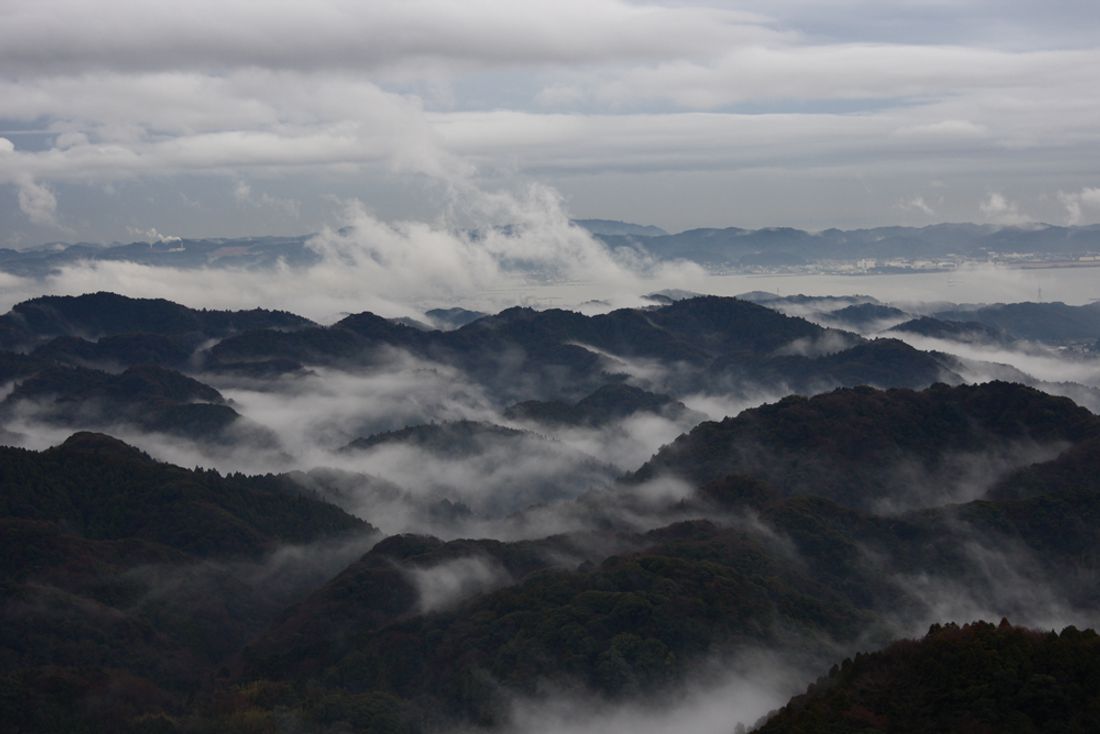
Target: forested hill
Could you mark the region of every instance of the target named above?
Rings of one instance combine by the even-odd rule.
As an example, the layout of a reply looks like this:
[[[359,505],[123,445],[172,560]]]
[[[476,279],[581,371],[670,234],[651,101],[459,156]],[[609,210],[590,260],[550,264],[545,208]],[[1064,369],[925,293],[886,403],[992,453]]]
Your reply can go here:
[[[57,447],[40,452],[0,446],[0,516],[53,523],[84,538],[99,540],[141,539],[200,555],[235,553],[256,554],[289,543],[305,543],[341,533],[368,529],[366,523],[307,493],[292,481],[276,476],[221,475],[217,472],[199,469],[189,470],[158,462],[134,448],[103,434],[77,433]]]
[[[895,732],[907,734],[983,734],[1082,733],[1100,731],[1100,637],[1093,631],[1067,627],[1060,632],[1023,629],[1003,621],[998,625],[987,623],[935,625],[922,640],[897,642],[884,650],[847,659],[777,713],[756,731],[760,734],[866,734],[873,732]]]
[[[615,710],[692,690],[712,670],[722,678],[762,653],[798,668],[766,706],[776,705],[834,661],[939,623],[1004,616],[1032,626],[1057,618],[1092,627],[1100,603],[1100,417],[1066,398],[1008,381],[961,384],[977,362],[826,326],[739,298],[700,296],[591,316],[561,309],[510,308],[494,315],[459,313],[448,331],[359,312],[326,326],[272,311],[204,312],[165,301],[94,295],[28,300],[0,319],[0,333],[16,351],[0,351],[0,440],[46,450],[0,447],[0,720],[23,732],[123,732],[127,734],[343,734],[354,731],[417,733],[476,727],[510,729],[517,704],[563,693]],[[873,712],[869,727],[912,704],[904,692],[925,684],[898,672],[901,687],[855,707]],[[1050,681],[1025,677],[1012,702],[998,688],[989,706],[1010,716],[977,724],[1013,726],[1031,687]],[[853,678],[849,702],[871,694],[899,665]],[[853,299],[791,297],[790,309],[846,308]],[[859,307],[844,318],[903,323],[906,313]],[[959,701],[984,705],[986,692],[959,679]],[[944,341],[953,331],[938,322],[920,327]],[[1037,654],[1025,633],[1012,660]],[[956,726],[952,698],[939,723]],[[982,626],[965,632],[999,646]],[[152,457],[216,467],[188,469]]]
[[[731,474],[745,474],[764,479],[788,493],[820,495],[852,507],[873,507],[878,503],[896,500],[903,506],[922,502],[933,505],[951,498],[942,491],[967,478],[974,462],[1010,463],[1023,460],[1029,450],[1037,460],[1042,454],[1040,447],[1062,447],[1100,434],[1100,419],[1071,401],[1014,383],[993,382],[981,385],[937,386],[921,391],[901,390],[843,389],[811,397],[792,396],[717,422],[705,422],[661,450],[633,476],[636,482],[671,473],[702,485]]]
[[[239,723],[252,720],[265,733],[284,720],[308,730],[423,731],[454,722],[504,723],[512,695],[535,695],[547,681],[580,686],[617,702],[655,694],[686,679],[701,661],[750,649],[859,648],[886,643],[907,620],[940,617],[946,599],[989,605],[1013,616],[1029,612],[1036,594],[1070,611],[1094,608],[1100,500],[1088,474],[1098,455],[1092,417],[1068,404],[1022,388],[993,385],[967,392],[938,387],[939,396],[840,391],[831,395],[834,435],[856,430],[868,400],[947,401],[999,437],[1066,424],[1053,434],[1074,445],[1053,458],[1003,475],[988,499],[900,514],[881,515],[790,491],[759,476],[725,478],[684,499],[648,500],[656,530],[632,530],[623,522],[639,509],[633,485],[576,499],[577,511],[597,518],[596,529],[517,542],[393,536],[377,544],[287,552],[280,549],[369,533],[369,527],[306,495],[290,477],[247,477],[170,467],[104,435],[80,434],[48,452],[1,451],[6,573],[0,653],[14,672],[2,682],[10,709],[29,722],[26,731],[142,731],[147,719],[166,732],[250,731]],[[888,436],[904,431],[908,409],[863,429]],[[1024,598],[1003,588],[1007,563],[1013,583],[1030,589]],[[40,717],[43,711],[60,711],[54,725]]]

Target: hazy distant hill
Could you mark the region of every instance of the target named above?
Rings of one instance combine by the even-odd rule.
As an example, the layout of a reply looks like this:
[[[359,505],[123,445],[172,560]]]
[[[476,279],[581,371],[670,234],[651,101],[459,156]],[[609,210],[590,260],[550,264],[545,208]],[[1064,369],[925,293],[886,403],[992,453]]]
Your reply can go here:
[[[1048,302],[1038,303],[1026,302],[1024,303],[1000,304],[938,312],[935,316],[944,320],[970,322],[976,322],[1006,333],[1016,338],[1052,343],[1069,342],[1090,342],[1100,338],[1100,302],[1077,306],[1072,306],[1059,302]]]
[[[689,412],[685,405],[667,395],[653,393],[625,384],[612,384],[601,387],[589,395],[573,403],[561,401],[526,401],[510,406],[504,414],[508,418],[539,423],[549,426],[596,426],[608,424],[639,412],[644,412],[665,415],[671,418],[678,418]]]
[[[828,330],[804,320],[738,299],[707,296],[678,301],[653,310],[623,309],[595,316],[557,309],[511,308],[446,332],[427,332],[364,313],[350,316],[330,327],[250,331],[226,338],[208,350],[210,364],[218,368],[286,360],[302,364],[365,365],[382,357],[385,347],[399,347],[413,354],[462,368],[474,379],[494,387],[502,397],[579,400],[607,382],[607,374],[630,370],[625,360],[638,359],[678,365],[668,379],[700,387],[715,379],[759,385],[781,382],[793,391],[823,386],[866,384],[921,387],[939,380],[959,380],[945,360],[890,340],[867,342],[855,335]],[[522,368],[530,379],[516,381],[510,375]]]
[[[840,328],[850,328],[860,331],[874,327],[879,324],[893,322],[907,318],[906,312],[894,307],[873,303],[859,303],[830,311],[821,317]]]
[[[628,247],[641,250],[660,260],[686,259],[710,267],[765,267],[799,265],[828,260],[854,260],[864,258],[937,258],[949,255],[984,259],[992,253],[1035,253],[1064,256],[1100,253],[1100,225],[1060,226],[1042,224],[1014,227],[958,223],[932,225],[920,228],[895,226],[853,230],[828,229],[817,233],[789,227],[746,229],[736,227],[692,229],[670,234],[657,227],[603,219],[584,219],[573,222],[613,247]],[[322,257],[307,244],[312,235],[297,236],[196,239],[104,245],[58,243],[21,250],[0,247],[0,270],[18,275],[40,277],[56,269],[82,261],[120,261],[179,268],[218,267],[269,268],[281,263],[293,266],[308,266],[319,262]]]
[[[648,237],[668,235],[667,231],[652,225],[640,225],[616,220],[596,219],[573,220],[573,223],[582,227],[595,235],[630,235]]]
[[[906,227],[885,227],[857,230],[829,229],[814,233],[785,226],[752,230],[734,227],[696,229],[662,236],[600,235],[609,245],[637,247],[660,259],[683,259],[714,267],[782,266],[808,264],[825,260],[854,260],[866,258],[935,258],[951,255],[983,259],[994,253],[1041,253],[1067,256],[1100,252],[1100,226],[1063,227],[1050,225],[1016,227],[964,224],[940,224],[920,228]]]
[[[967,343],[1007,344],[1013,340],[1004,332],[999,329],[977,321],[953,321],[924,316],[909,320],[892,327],[890,331]]]
[[[81,261],[119,261],[178,268],[219,267],[272,267],[281,262],[292,265],[310,265],[319,261],[320,257],[305,244],[311,235],[302,236],[194,239],[184,239],[156,242],[115,243],[106,245],[54,243],[39,247],[17,250],[0,248],[0,270],[24,276],[41,276],[55,269]]]

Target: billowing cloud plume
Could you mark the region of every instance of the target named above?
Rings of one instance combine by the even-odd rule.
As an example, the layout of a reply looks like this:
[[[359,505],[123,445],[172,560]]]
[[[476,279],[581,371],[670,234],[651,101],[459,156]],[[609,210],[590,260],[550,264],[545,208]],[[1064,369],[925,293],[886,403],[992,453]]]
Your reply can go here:
[[[327,228],[307,243],[321,258],[313,266],[257,271],[217,268],[185,270],[126,262],[89,262],[63,268],[42,280],[27,279],[4,293],[8,299],[52,293],[77,293],[109,290],[137,297],[169,297],[181,303],[207,307],[251,308],[258,305],[288,309],[328,323],[337,320],[343,312],[369,310],[388,316],[420,316],[424,308],[464,304],[496,310],[516,303],[517,293],[529,283],[590,282],[610,303],[637,305],[649,287],[644,278],[659,277],[675,284],[684,278],[701,276],[701,269],[691,264],[658,264],[628,249],[615,252],[571,222],[558,195],[545,187],[533,186],[519,192],[486,192],[461,177],[448,181],[451,192],[448,219],[437,222],[384,222],[356,201],[346,203],[339,228]],[[472,230],[461,225],[473,222],[500,224]]]
[[[59,226],[56,218],[57,202],[56,196],[49,187],[28,178],[23,178],[19,183],[18,200],[19,208],[33,223],[55,227]]]
[[[1087,187],[1075,193],[1058,192],[1058,199],[1066,209],[1067,223],[1071,225],[1078,225],[1085,221],[1086,211],[1095,211],[1100,210],[1100,187]]]
[[[935,210],[929,205],[923,196],[915,196],[910,198],[902,200],[897,203],[897,207],[906,211],[916,211],[921,213],[928,217],[934,217],[936,214]]]
[[[1013,226],[1025,224],[1032,220],[1020,211],[1018,204],[1007,199],[1002,193],[992,192],[979,206],[979,210],[987,222],[1004,225]]]

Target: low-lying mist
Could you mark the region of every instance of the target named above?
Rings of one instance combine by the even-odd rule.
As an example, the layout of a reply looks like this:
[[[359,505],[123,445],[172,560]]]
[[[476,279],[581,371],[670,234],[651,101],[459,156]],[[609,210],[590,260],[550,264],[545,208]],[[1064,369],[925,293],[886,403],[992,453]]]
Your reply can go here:
[[[696,674],[691,679],[658,696],[616,703],[575,692],[548,690],[538,697],[513,700],[508,722],[496,729],[503,734],[664,734],[671,731],[698,734],[730,734],[747,729],[768,713],[781,706],[817,675],[825,660],[813,660],[811,655],[763,650],[750,650],[740,653],[734,661],[700,661]]]

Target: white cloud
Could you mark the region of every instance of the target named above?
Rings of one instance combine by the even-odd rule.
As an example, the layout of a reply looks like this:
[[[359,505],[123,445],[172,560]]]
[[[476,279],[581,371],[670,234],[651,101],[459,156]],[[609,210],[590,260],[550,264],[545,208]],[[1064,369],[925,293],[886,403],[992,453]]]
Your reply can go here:
[[[1002,193],[992,192],[978,207],[986,222],[1008,226],[1016,226],[1029,223],[1033,220],[1021,212],[1017,204],[1007,199]]]
[[[1071,225],[1083,224],[1085,217],[1085,211],[1092,209],[1100,210],[1100,187],[1087,187],[1077,192],[1066,193],[1060,190],[1057,195],[1058,199],[1066,209],[1067,223]]]
[[[937,122],[905,127],[898,129],[896,134],[900,136],[936,138],[948,139],[955,138],[969,139],[985,137],[989,132],[987,126],[976,124],[967,120],[945,120]]]
[[[24,178],[19,182],[18,203],[20,209],[32,223],[54,227],[60,227],[56,218],[57,202],[56,196],[49,187],[28,178]]]
[[[297,217],[300,212],[301,204],[298,200],[276,197],[266,192],[254,193],[250,185],[243,181],[238,180],[234,188],[234,198],[238,204],[257,208],[277,210],[291,217]]]
[[[131,226],[126,228],[130,235],[146,242],[177,242],[181,240],[179,236],[166,235],[161,233],[154,227],[145,229]]]
[[[906,211],[918,211],[929,217],[936,217],[936,211],[928,204],[923,196],[914,196],[914,197],[897,202],[897,207]]]

